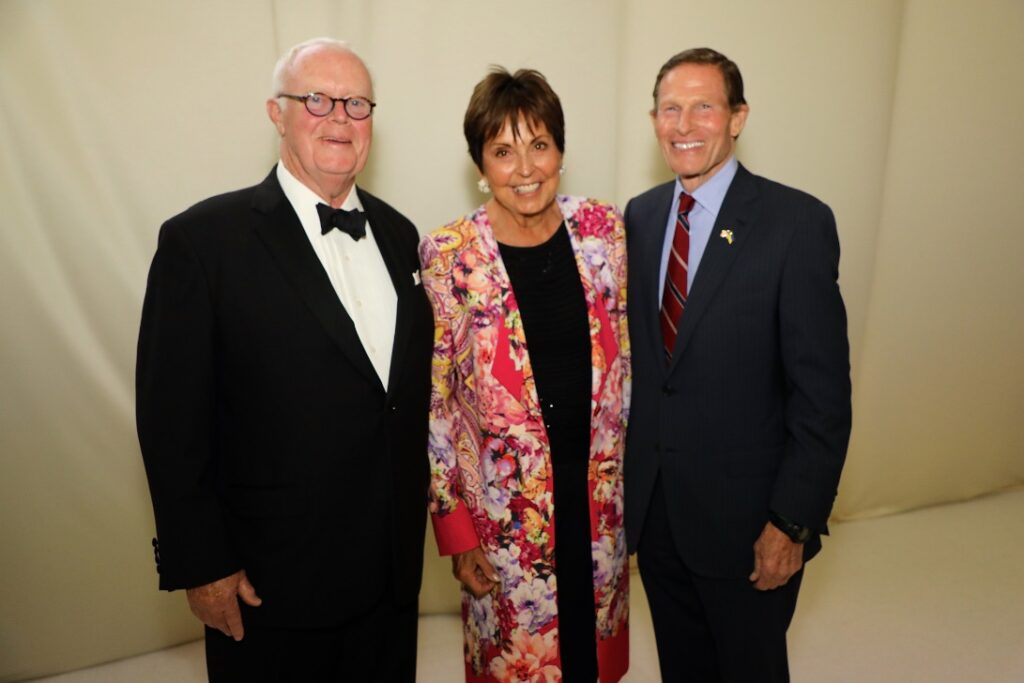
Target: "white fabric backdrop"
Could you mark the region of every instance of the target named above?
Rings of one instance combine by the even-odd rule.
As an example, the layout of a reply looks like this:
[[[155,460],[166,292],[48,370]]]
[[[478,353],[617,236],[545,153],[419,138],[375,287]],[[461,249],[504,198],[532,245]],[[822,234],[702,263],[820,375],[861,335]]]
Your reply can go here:
[[[485,0],[302,2],[0,0],[0,459],[0,680],[13,680],[134,654],[198,635],[181,594],[158,594],[149,544],[153,524],[132,419],[134,346],[146,273],[161,221],[205,196],[258,182],[276,160],[276,138],[263,110],[274,60],[288,45],[319,34],[347,38],[370,66],[378,87],[374,150],[360,183],[397,205],[425,232],[480,202],[461,132],[461,117],[473,85],[492,63],[540,68],[562,97],[567,119],[566,190],[620,202],[667,177],[647,119],[653,76],[665,58],[682,48],[708,44],[735,58],[744,73],[752,113],[740,145],[740,158],[754,171],[812,192],[833,206],[843,243],[842,284],[850,315],[855,394],[854,436],[836,513],[842,518],[868,516],[977,495],[1024,482],[1024,308],[1021,304],[1024,195],[1016,187],[1024,145],[1024,6],[1017,0],[804,1],[524,0],[513,5]],[[429,542],[423,610],[449,609],[454,605],[454,585]]]

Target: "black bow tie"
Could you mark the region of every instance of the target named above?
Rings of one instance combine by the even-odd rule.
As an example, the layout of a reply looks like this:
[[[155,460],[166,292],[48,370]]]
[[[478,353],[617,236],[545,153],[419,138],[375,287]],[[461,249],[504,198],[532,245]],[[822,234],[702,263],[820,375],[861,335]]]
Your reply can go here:
[[[366,233],[366,219],[363,213],[357,210],[334,209],[323,203],[317,203],[317,209],[321,222],[322,234],[327,234],[331,229],[336,228],[350,235],[355,241],[364,237]]]

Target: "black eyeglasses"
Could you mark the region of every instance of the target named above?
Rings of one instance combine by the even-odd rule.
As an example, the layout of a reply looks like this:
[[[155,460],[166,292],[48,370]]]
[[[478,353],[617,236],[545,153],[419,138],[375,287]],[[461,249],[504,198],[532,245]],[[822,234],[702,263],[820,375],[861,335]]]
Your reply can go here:
[[[334,110],[336,103],[341,102],[348,117],[355,120],[363,120],[370,117],[376,105],[373,101],[363,97],[334,98],[322,93],[315,92],[304,95],[294,95],[279,93],[277,97],[282,97],[297,101],[303,102],[308,112],[312,115],[319,117],[324,117],[328,115]]]

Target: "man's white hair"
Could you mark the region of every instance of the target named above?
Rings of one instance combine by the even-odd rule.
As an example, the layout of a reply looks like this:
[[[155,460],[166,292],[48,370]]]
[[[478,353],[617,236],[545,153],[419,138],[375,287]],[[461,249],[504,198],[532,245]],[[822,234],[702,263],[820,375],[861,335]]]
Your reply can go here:
[[[303,51],[318,47],[326,47],[334,50],[346,52],[353,55],[362,62],[361,58],[343,41],[327,37],[319,37],[306,40],[293,46],[280,57],[274,68],[272,80],[272,97],[277,98],[284,90],[286,78],[294,62]],[[303,95],[308,93],[288,93],[292,94]]]

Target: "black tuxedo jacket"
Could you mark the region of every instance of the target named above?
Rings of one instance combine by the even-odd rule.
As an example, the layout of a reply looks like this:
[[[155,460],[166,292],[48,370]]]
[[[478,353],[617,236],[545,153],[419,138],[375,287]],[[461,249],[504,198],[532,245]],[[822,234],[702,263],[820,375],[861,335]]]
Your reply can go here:
[[[664,233],[675,183],[663,184],[631,200],[625,211],[629,264],[628,306],[633,368],[632,402],[625,460],[626,525],[630,553],[637,549],[652,488],[660,472],[676,548],[692,571],[709,577],[746,577],[753,568],[753,545],[768,520],[769,510],[823,533],[837,490],[851,425],[849,361],[845,311],[837,283],[840,246],[831,209],[811,196],[754,175],[740,166],[725,198],[691,288],[671,361],[667,365],[661,349],[659,271]],[[821,546],[817,534],[806,545],[804,558],[809,559]]]
[[[244,611],[244,618],[283,627],[337,624],[372,607],[392,584],[399,603],[415,600],[420,587],[428,473],[426,442],[433,326],[431,309],[418,280],[417,231],[405,217],[369,193],[357,190],[397,293],[397,319],[388,390],[384,388],[273,170],[260,185],[205,200],[164,223],[148,280],[139,339],[137,373],[137,426],[155,512],[160,587],[171,590],[201,585],[245,569],[264,605]]]

